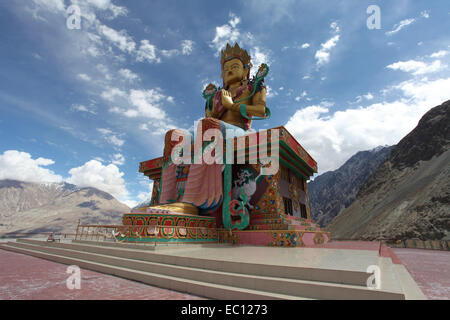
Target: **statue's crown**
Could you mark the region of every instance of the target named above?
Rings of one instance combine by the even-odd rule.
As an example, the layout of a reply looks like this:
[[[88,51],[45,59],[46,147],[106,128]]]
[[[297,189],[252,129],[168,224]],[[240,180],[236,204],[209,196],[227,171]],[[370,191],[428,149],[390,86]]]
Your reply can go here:
[[[251,58],[247,51],[239,47],[238,43],[235,43],[234,47],[230,46],[231,45],[227,43],[227,45],[225,49],[221,51],[221,66],[223,67],[224,63],[235,58],[239,59],[247,68],[251,68],[252,66],[251,62]]]

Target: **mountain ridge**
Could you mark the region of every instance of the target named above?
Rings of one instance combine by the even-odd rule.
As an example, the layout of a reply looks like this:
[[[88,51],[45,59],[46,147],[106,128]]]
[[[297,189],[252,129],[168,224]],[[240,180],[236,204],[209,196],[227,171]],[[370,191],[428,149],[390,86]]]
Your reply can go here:
[[[420,120],[417,126],[396,145],[389,156],[366,181],[359,191],[354,202],[339,215],[331,221],[327,228],[335,239],[357,239],[364,240],[385,239],[396,240],[414,238],[425,240],[445,240],[450,238],[450,100],[429,110]]]
[[[337,216],[354,201],[359,190],[372,173],[374,172],[380,163],[384,161],[392,150],[392,146],[379,146],[370,150],[360,151],[356,153],[345,162],[342,166],[337,169],[332,171],[328,171],[317,177],[312,181],[308,183],[311,213],[312,219],[323,227],[327,225],[333,218]]]
[[[120,224],[122,215],[129,211],[129,207],[121,203],[108,193],[92,187],[80,187],[66,183],[37,183],[6,179],[0,181],[0,234],[5,235],[19,233],[28,234],[38,232],[56,232],[73,233],[79,220],[83,223],[114,224]]]

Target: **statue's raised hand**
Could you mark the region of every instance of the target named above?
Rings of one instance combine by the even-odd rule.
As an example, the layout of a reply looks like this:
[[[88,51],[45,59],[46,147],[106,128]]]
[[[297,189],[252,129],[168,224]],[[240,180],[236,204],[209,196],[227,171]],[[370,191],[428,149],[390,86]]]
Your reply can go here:
[[[221,91],[222,97],[222,105],[227,109],[231,109],[233,105],[233,102],[231,93],[226,90],[222,89]]]

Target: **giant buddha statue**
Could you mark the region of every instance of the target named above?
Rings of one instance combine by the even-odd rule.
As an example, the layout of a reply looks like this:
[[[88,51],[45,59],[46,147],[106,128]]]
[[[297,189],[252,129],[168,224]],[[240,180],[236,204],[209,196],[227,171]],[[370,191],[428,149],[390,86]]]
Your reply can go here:
[[[238,244],[281,246],[300,246],[320,244],[329,241],[330,234],[321,230],[310,219],[309,200],[307,182],[317,170],[317,163],[291,134],[282,126],[257,131],[250,129],[254,120],[270,118],[270,111],[266,104],[266,91],[264,79],[268,72],[268,65],[262,64],[254,76],[250,79],[251,58],[246,50],[241,49],[238,44],[228,45],[221,53],[221,70],[222,86],[218,88],[210,83],[202,93],[206,100],[205,117],[198,122],[194,135],[178,128],[166,132],[163,156],[140,163],[139,171],[154,181],[151,205],[138,208],[123,216],[123,227],[118,229],[117,241],[180,243],[220,242]]]
[[[219,129],[226,139],[244,135],[250,132],[253,119],[265,119],[270,115],[269,110],[266,106],[266,89],[264,85],[264,78],[268,71],[267,65],[262,64],[255,77],[250,80],[251,58],[247,51],[241,49],[237,43],[233,47],[228,44],[221,54],[221,77],[223,81],[223,88],[218,88],[210,83],[202,93],[206,101],[205,113],[206,117],[201,120],[197,128],[197,137],[203,137],[203,133],[209,129]],[[223,200],[222,172],[224,165],[216,163],[210,164],[203,163],[181,164],[176,164],[170,161],[173,148],[178,142],[172,138],[178,134],[183,135],[178,129],[167,131],[165,140],[164,155],[165,164],[163,168],[158,205],[154,207],[182,213],[196,214],[214,210],[219,207]]]

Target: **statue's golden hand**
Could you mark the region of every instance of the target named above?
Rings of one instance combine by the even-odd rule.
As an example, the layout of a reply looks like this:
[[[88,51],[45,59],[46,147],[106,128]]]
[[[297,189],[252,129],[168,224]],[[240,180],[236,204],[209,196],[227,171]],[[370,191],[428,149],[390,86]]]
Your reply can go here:
[[[233,106],[233,102],[231,93],[226,90],[222,89],[224,90],[221,90],[222,96],[222,105],[227,109],[231,109]]]

